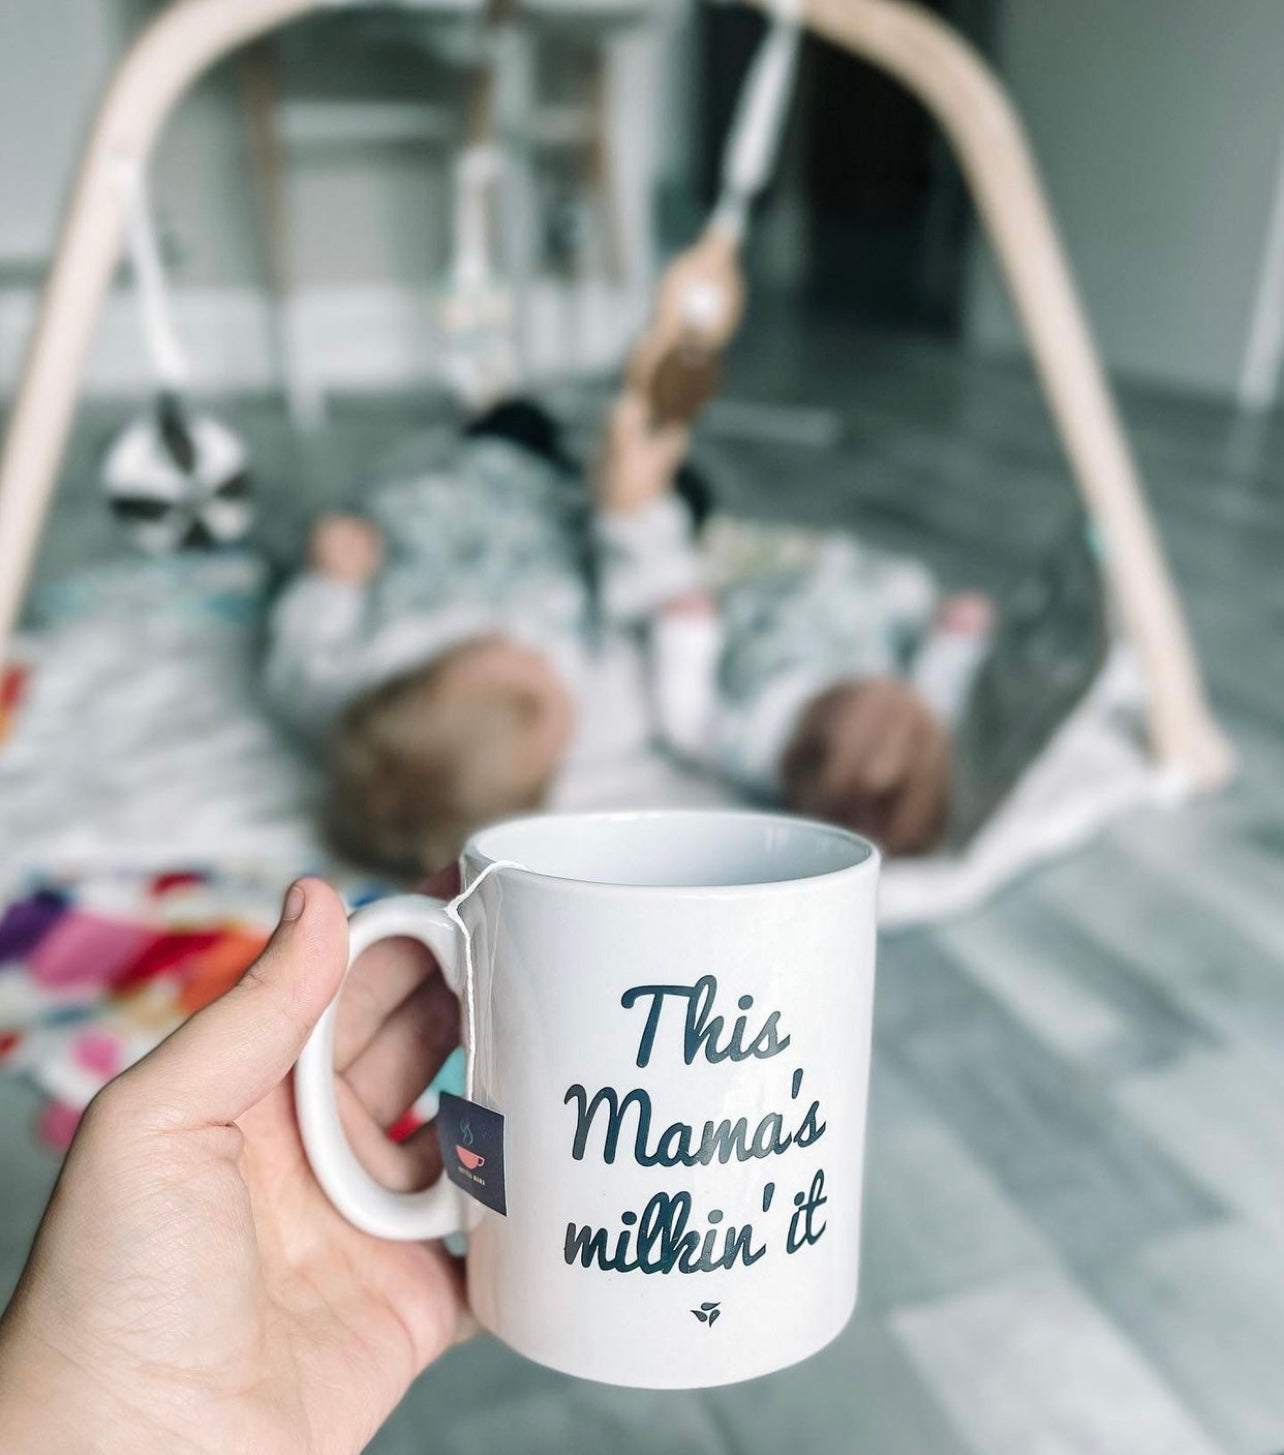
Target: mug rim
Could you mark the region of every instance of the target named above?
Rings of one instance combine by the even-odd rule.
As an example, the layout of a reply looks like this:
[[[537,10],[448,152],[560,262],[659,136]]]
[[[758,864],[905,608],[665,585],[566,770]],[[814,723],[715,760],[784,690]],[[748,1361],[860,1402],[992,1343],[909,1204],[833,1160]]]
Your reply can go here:
[[[479,872],[498,872],[566,892],[659,896],[739,897],[804,891],[846,880],[876,879],[883,857],[877,845],[863,835],[825,821],[774,810],[732,807],[581,810],[528,813],[494,821],[470,835],[459,855],[459,864],[475,863]],[[837,838],[862,853],[853,863],[819,873],[728,884],[634,883],[562,875],[514,863],[484,849],[481,842],[491,833],[537,823],[624,824],[663,820],[674,822],[692,819],[754,821],[804,830],[812,835]]]

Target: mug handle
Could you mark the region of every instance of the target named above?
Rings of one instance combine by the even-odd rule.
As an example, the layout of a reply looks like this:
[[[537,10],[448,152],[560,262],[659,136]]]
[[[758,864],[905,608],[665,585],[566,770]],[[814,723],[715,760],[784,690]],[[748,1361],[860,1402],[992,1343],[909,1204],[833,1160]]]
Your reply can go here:
[[[463,962],[460,927],[448,915],[448,902],[428,896],[411,894],[391,897],[359,909],[349,917],[349,963],[339,988],[304,1047],[295,1069],[295,1096],[302,1139],[309,1162],[320,1185],[338,1211],[359,1229],[382,1238],[401,1241],[431,1240],[467,1230],[463,1197],[444,1174],[428,1189],[411,1193],[394,1192],[375,1181],[358,1161],[344,1133],[338,1111],[333,1064],[337,1005],[344,981],[357,957],[379,940],[395,936],[412,938],[430,949],[449,988],[458,996]]]

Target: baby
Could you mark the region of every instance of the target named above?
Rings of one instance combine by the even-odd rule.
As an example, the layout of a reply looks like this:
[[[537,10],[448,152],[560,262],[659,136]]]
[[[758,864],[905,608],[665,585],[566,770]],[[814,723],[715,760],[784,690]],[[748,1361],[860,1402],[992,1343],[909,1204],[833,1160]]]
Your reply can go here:
[[[932,592],[877,580],[854,546],[835,540],[808,569],[711,591],[709,565],[698,538],[700,503],[682,461],[689,441],[684,426],[654,424],[640,396],[626,392],[610,415],[599,461],[588,477],[565,455],[552,422],[531,404],[501,404],[460,435],[442,431],[406,449],[368,489],[361,515],[326,515],[311,532],[307,568],[287,586],[273,613],[266,669],[267,690],[281,713],[318,743],[327,763],[327,823],[339,847],[359,859],[405,873],[431,869],[451,858],[474,826],[542,804],[559,773],[655,744],[724,778],[746,793],[868,833],[893,854],[929,849],[943,829],[949,797],[950,745],[944,726],[900,674],[932,611]]]

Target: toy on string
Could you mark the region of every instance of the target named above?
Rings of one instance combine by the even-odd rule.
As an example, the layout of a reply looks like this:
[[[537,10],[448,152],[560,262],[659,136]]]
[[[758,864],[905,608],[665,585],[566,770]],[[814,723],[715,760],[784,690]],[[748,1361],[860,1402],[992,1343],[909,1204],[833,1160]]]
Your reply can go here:
[[[700,239],[672,263],[660,287],[655,312],[629,363],[625,388],[646,397],[653,427],[688,424],[715,393],[719,384],[721,355],[740,321],[744,291],[740,257],[753,203],[767,182],[777,157],[796,71],[800,34],[799,0],[774,0],[771,23],[743,87],[724,155],[720,197]]]
[[[143,334],[156,391],[151,409],[131,422],[110,446],[103,463],[102,483],[111,509],[136,545],[151,553],[236,542],[246,534],[251,522],[247,452],[243,443],[222,421],[193,409],[188,398],[190,368],[176,331],[144,175],[139,167],[122,167],[120,183],[125,195],[127,252],[139,305]]]
[[[443,346],[441,369],[446,386],[468,413],[484,412],[514,389],[522,372],[517,341],[517,311],[514,291],[497,267],[495,255],[499,191],[504,180],[505,158],[498,139],[496,53],[501,27],[511,21],[510,8],[499,0],[490,0],[467,55],[472,70],[464,144],[454,164],[451,262],[447,281],[437,311]]]
[[[467,144],[455,165],[454,196],[454,240],[450,279],[438,311],[444,346],[441,368],[446,383],[457,400],[472,413],[484,410],[511,391],[519,376],[513,294],[496,275],[491,247],[492,202],[502,163],[497,147],[487,141]]]

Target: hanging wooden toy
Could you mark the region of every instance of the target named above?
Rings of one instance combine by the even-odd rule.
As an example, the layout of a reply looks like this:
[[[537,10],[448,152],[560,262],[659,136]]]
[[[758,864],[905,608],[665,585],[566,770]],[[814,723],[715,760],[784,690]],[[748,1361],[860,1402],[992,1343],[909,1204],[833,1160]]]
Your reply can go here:
[[[720,197],[700,239],[672,263],[661,284],[654,314],[629,363],[625,387],[648,398],[652,425],[688,424],[719,388],[721,355],[741,319],[744,289],[740,258],[752,205],[771,174],[781,141],[797,64],[800,30],[797,0],[774,0],[770,27],[743,87],[724,156]]]

